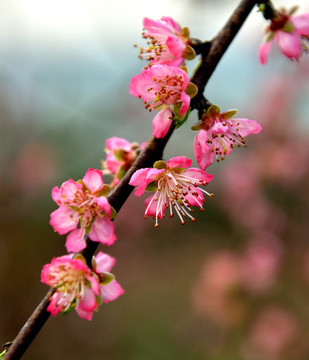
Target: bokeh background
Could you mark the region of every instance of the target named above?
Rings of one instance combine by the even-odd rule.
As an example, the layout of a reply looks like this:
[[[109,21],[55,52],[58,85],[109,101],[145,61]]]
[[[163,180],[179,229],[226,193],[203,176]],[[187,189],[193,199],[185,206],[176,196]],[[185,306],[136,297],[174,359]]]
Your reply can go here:
[[[309,150],[308,143],[309,121],[309,58],[304,56],[299,64],[283,58],[274,48],[267,66],[260,66],[256,51],[262,39],[265,23],[261,15],[253,11],[207,85],[206,96],[222,109],[239,108],[239,116],[261,121],[264,131],[257,136],[249,138],[247,149],[237,149],[225,161],[207,168],[216,177],[208,187],[216,196],[206,203],[206,213],[197,213],[198,221],[181,226],[177,219],[163,219],[155,230],[152,219],[143,220],[144,200],[131,196],[115,221],[118,240],[111,248],[99,248],[118,258],[114,272],[127,293],[115,302],[102,306],[91,323],[80,319],[75,312],[49,320],[23,358],[30,360],[74,359],[145,360],[308,360],[309,354],[309,188]],[[40,268],[53,257],[65,254],[64,237],[57,236],[49,225],[49,215],[56,207],[50,196],[51,188],[70,178],[80,179],[89,167],[99,168],[106,139],[112,136],[124,137],[131,141],[144,142],[150,137],[152,115],[145,111],[141,102],[129,95],[128,87],[131,77],[139,73],[144,63],[137,58],[138,51],[132,44],[144,45],[140,36],[143,16],[158,19],[164,15],[172,16],[183,26],[189,26],[192,36],[205,40],[213,38],[239,1],[182,0],[130,1],[81,0],[0,0],[0,148],[0,344],[12,339],[48,290],[40,281]],[[193,112],[188,123],[176,132],[166,148],[165,159],[181,154],[193,158],[193,133],[189,128],[198,120]],[[307,0],[298,1],[301,12],[309,11]],[[277,5],[291,7],[294,2],[277,0]],[[195,64],[188,64],[191,72]]]

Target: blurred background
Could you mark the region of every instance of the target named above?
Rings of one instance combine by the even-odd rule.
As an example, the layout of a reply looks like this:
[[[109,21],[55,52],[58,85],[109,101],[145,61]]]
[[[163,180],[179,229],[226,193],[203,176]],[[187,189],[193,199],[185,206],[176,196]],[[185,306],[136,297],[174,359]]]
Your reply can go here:
[[[76,359],[143,360],[308,360],[309,354],[309,186],[309,118],[309,58],[304,56],[299,63],[287,61],[274,47],[266,67],[258,63],[257,52],[266,24],[261,15],[254,10],[220,63],[206,89],[207,98],[224,110],[238,107],[238,116],[258,120],[263,126],[263,132],[248,139],[246,149],[236,149],[225,161],[206,169],[216,176],[208,188],[216,197],[206,202],[206,212],[197,214],[198,221],[181,226],[178,219],[163,219],[155,230],[152,219],[143,220],[144,199],[131,197],[119,214],[115,223],[118,240],[111,248],[100,248],[118,259],[113,271],[127,293],[114,302],[101,306],[91,323],[80,319],[75,312],[49,320],[24,356],[28,360]],[[80,179],[89,167],[100,168],[106,138],[117,136],[142,143],[150,137],[152,115],[145,111],[142,103],[128,94],[129,81],[146,64],[137,58],[138,51],[132,44],[145,45],[140,37],[143,16],[158,19],[164,15],[172,16],[183,26],[189,26],[192,36],[204,40],[213,38],[239,1],[181,0],[158,0],[154,3],[138,0],[116,2],[101,0],[0,0],[1,19],[0,26],[0,148],[0,344],[11,341],[48,290],[40,281],[40,269],[54,257],[65,253],[65,237],[55,234],[49,224],[49,214],[57,208],[50,195],[51,188],[70,178]],[[190,128],[197,120],[197,113],[192,113],[187,124],[176,132],[166,148],[165,159],[178,155],[193,158],[193,133]],[[301,0],[299,13],[309,11],[307,0]],[[292,1],[276,1],[278,6],[294,6]],[[191,72],[196,62],[188,65]]]

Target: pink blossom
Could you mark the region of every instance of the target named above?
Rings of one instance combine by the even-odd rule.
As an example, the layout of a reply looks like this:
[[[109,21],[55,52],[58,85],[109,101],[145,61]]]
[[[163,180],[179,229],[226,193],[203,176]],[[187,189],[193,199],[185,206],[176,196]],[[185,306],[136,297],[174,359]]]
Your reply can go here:
[[[142,59],[146,59],[150,61],[150,65],[157,64],[163,64],[178,67],[182,65],[186,59],[192,59],[195,57],[195,53],[191,46],[188,44],[189,36],[189,32],[188,28],[182,28],[170,17],[162,17],[159,21],[146,18],[143,21],[144,31],[142,34],[144,39],[149,39],[148,44],[149,44],[148,48],[141,48],[139,57]]]
[[[51,264],[44,265],[41,274],[41,281],[46,284],[56,289],[50,299],[50,303],[47,309],[53,317],[60,312],[67,313],[74,309],[76,310],[79,316],[87,320],[91,320],[93,315],[93,311],[97,309],[101,302],[108,302],[114,300],[125,292],[114,278],[110,271],[116,260],[105,253],[99,252],[97,256],[93,260],[95,267],[92,272],[87,265],[85,259],[80,255],[74,258],[72,254],[52,259]]]
[[[272,19],[270,25],[266,30],[266,40],[261,45],[259,49],[259,57],[261,64],[266,64],[269,53],[271,50],[274,39],[276,41],[282,53],[291,60],[297,60],[301,57],[302,51],[307,51],[307,47],[304,41],[308,40],[309,32],[309,13],[304,14],[297,16],[292,16],[292,12],[288,13],[284,10],[277,12],[277,16]]]
[[[246,358],[252,360],[261,359],[272,359],[277,360],[282,359],[284,354],[286,354],[289,347],[294,344],[299,337],[300,333],[299,323],[298,323],[297,319],[293,313],[281,307],[273,305],[263,308],[252,325],[249,333],[249,337],[247,343]]]
[[[113,186],[116,186],[131,166],[135,160],[138,154],[139,150],[143,148],[147,143],[142,143],[140,147],[138,143],[131,143],[125,139],[117,137],[113,137],[106,140],[106,144],[105,151],[107,153],[106,160],[103,162],[104,172],[110,174],[114,175],[112,183]]]
[[[204,190],[196,186],[201,185],[205,186],[212,180],[213,176],[206,173],[200,169],[194,168],[190,168],[192,160],[182,156],[170,159],[166,164],[164,161],[157,161],[152,168],[147,168],[141,169],[135,172],[132,177],[129,184],[137,187],[134,195],[140,196],[147,188],[156,192],[145,201],[146,206],[145,217],[149,215],[154,217],[156,221],[155,226],[158,226],[158,219],[163,218],[166,207],[170,207],[170,217],[173,217],[173,207],[184,225],[184,218],[189,218],[193,221],[197,221],[190,213],[194,212],[190,207],[197,206],[203,211],[204,193],[211,197],[213,195]]]
[[[257,235],[251,239],[243,256],[241,259],[241,267],[244,285],[249,290],[253,292],[261,292],[270,288],[274,283],[278,274],[282,260],[283,247],[280,239],[278,238],[272,233],[264,231]]]
[[[244,137],[250,134],[256,134],[260,132],[262,128],[259,123],[253,120],[238,118],[230,119],[236,112],[236,110],[227,111],[221,114],[219,109],[216,105],[212,105],[202,117],[202,121],[192,127],[193,130],[200,130],[194,140],[194,151],[198,164],[203,170],[208,166],[212,164],[215,158],[219,161],[231,153],[234,147],[246,146]]]
[[[238,324],[243,318],[245,314],[245,309],[242,296],[240,291],[242,283],[242,277],[240,265],[240,259],[238,255],[230,251],[220,251],[209,255],[203,265],[202,270],[193,287],[193,300],[196,307],[200,313],[205,315],[221,326],[228,327]]]
[[[173,116],[170,106],[173,105],[173,113],[175,114],[175,118],[182,119],[186,114],[189,108],[191,97],[195,96],[197,89],[195,85],[189,82],[189,79],[186,72],[182,69],[166,65],[156,65],[143,70],[142,73],[133,77],[130,84],[130,95],[143,99],[146,107],[149,111],[156,110],[160,111],[153,120],[153,135],[158,138],[163,138],[167,133],[172,122]]]
[[[50,224],[60,235],[68,233],[66,244],[66,248],[68,252],[78,252],[86,247],[86,234],[91,240],[109,245],[113,244],[116,239],[114,232],[114,226],[111,220],[111,208],[106,197],[109,187],[103,183],[102,172],[98,170],[89,169],[86,173],[83,179],[76,182],[70,179],[62,184],[60,188],[54,187],[52,191],[52,199],[59,205],[58,209],[51,213],[50,220]]]

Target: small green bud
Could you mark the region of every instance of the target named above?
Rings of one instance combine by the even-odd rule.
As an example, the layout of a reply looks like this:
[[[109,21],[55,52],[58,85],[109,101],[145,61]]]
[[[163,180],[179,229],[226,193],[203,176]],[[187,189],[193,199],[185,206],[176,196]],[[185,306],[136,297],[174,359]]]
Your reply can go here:
[[[198,89],[196,85],[191,82],[190,81],[185,90],[185,92],[191,97],[189,98],[193,98],[198,93]]]
[[[186,66],[182,66],[179,68],[186,72],[187,76],[188,74],[188,68]]]
[[[117,149],[113,151],[113,154],[118,161],[123,161],[124,159],[125,154],[126,156],[126,151],[125,151],[121,149]]]
[[[158,169],[166,169],[167,166],[166,162],[162,161],[164,160],[158,160],[160,161],[156,161],[153,166],[153,168]]]
[[[220,108],[216,105],[212,104],[214,105],[211,105],[207,110],[207,117],[217,117],[220,112]]]
[[[115,278],[113,274],[106,272],[102,273],[99,274],[100,281],[99,281],[101,285],[106,285],[111,282]]]
[[[124,166],[120,166],[117,171],[115,175],[117,179],[121,180],[124,176],[126,174],[126,170]]]
[[[147,185],[146,190],[146,191],[150,191],[153,192],[157,190],[158,184],[157,186],[157,181],[154,181]]]
[[[192,126],[191,127],[192,130],[194,131],[198,131],[202,129],[203,129],[203,121],[199,121],[199,122]]]
[[[229,110],[221,114],[222,118],[222,119],[226,120],[232,118],[237,112],[237,110]]]
[[[294,25],[290,22],[289,21],[285,23],[282,29],[282,31],[290,33],[292,33],[295,29]]]
[[[181,34],[183,37],[187,39],[188,38],[190,34],[189,33],[189,28],[187,27],[183,27],[181,30]]]
[[[78,253],[74,255],[73,258],[74,259],[80,260],[85,264],[86,264],[86,260],[82,254]]]
[[[187,45],[184,51],[184,55],[185,59],[190,60],[194,59],[196,57],[196,53],[194,49],[189,45]]]

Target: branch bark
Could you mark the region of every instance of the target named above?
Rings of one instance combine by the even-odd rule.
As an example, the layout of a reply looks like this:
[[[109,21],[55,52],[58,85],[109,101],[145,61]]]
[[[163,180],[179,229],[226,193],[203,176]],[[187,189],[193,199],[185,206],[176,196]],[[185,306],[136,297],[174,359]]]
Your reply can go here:
[[[192,100],[191,105],[191,109],[197,109],[200,117],[207,103],[203,94],[206,86],[217,65],[232,41],[245,21],[252,9],[259,1],[249,0],[242,0],[237,7],[225,25],[215,38],[211,42],[207,41],[203,47],[201,43],[197,44],[199,53],[203,56],[201,64],[192,78],[191,81],[197,85],[198,89],[198,93]],[[119,211],[131,193],[134,187],[128,184],[133,173],[140,168],[151,167],[154,162],[162,158],[164,149],[174,130],[172,125],[167,135],[162,139],[151,138],[146,146],[120,183],[113,190],[108,197],[109,202],[118,213]],[[49,299],[54,290],[50,289],[36,309],[22,328],[5,355],[3,360],[16,360],[20,359],[49,317],[49,313],[47,309],[49,303]],[[89,265],[98,244],[88,240],[87,247],[83,253]]]

